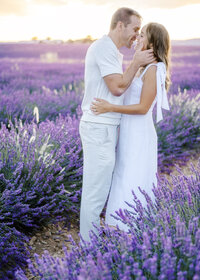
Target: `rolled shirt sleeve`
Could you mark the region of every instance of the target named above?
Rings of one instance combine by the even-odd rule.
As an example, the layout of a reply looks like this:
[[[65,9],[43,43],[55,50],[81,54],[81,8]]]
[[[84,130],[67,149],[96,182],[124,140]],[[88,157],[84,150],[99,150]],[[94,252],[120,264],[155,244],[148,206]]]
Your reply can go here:
[[[98,55],[97,53],[96,56],[96,61],[100,71],[102,77],[104,77],[111,74],[123,74],[122,65],[122,59],[123,59],[121,54],[112,48],[109,48],[105,51],[102,50]]]

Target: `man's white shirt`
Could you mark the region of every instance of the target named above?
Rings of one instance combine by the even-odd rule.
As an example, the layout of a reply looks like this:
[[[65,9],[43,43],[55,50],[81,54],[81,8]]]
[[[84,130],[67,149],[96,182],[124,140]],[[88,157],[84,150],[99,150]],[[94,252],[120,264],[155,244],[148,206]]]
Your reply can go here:
[[[85,91],[83,101],[81,106],[83,113],[81,120],[85,121],[115,125],[119,125],[121,117],[121,113],[110,113],[112,112],[96,115],[90,110],[90,106],[94,98],[99,98],[104,99],[111,103],[118,105],[122,105],[123,103],[124,95],[119,97],[112,94],[109,90],[103,78],[104,77],[111,74],[123,74],[122,63],[123,59],[123,55],[119,51],[114,43],[110,37],[105,34],[102,38],[92,43],[87,52],[85,60],[85,75],[84,79],[85,83]]]

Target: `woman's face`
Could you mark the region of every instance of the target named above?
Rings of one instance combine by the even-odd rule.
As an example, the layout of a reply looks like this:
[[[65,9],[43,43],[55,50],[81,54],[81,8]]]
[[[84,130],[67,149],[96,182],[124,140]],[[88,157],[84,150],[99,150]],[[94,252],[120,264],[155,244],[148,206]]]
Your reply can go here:
[[[137,38],[138,44],[141,44],[142,42],[143,46],[142,50],[146,50],[147,48],[148,42],[146,34],[146,30],[147,26],[146,24],[142,29],[140,33]]]

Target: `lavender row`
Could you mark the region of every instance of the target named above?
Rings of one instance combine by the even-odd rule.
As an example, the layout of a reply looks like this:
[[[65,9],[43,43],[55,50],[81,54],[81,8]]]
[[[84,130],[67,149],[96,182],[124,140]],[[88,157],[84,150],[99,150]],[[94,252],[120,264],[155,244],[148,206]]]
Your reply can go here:
[[[172,165],[177,161],[185,163],[193,151],[199,148],[200,122],[200,95],[198,91],[191,90],[177,93],[178,94],[169,94],[170,107],[171,107],[169,112],[165,112],[165,117],[163,121],[158,124],[156,128],[158,136],[158,148],[159,156],[158,161],[161,172],[169,172]],[[76,111],[81,102],[83,93],[79,90],[75,88],[75,90],[66,92],[62,90],[58,92],[52,91],[49,89],[43,88],[42,95],[40,92],[36,92],[30,95],[22,92],[15,92],[12,96],[2,95],[1,104],[2,108],[7,108],[7,111],[2,110],[0,116],[1,121],[7,124],[10,120],[12,121],[16,118],[20,118],[24,122],[29,122],[35,118],[34,111],[34,107],[39,108],[38,122],[42,123],[45,119],[55,120],[58,115],[66,116],[69,114],[77,116]],[[78,123],[79,118],[77,120]]]
[[[15,230],[28,233],[50,220],[61,216],[70,221],[70,217],[71,213],[79,214],[82,173],[82,149],[78,129],[81,112],[79,107],[75,114],[77,115],[64,117],[60,115],[55,121],[47,120],[37,124],[39,116],[36,109],[36,120],[30,123],[23,124],[21,120],[19,121],[15,120],[14,125],[10,122],[7,126],[2,123],[0,131],[1,142],[0,147],[1,154],[0,167],[1,192],[0,199],[0,218],[2,223],[7,225],[10,231]],[[195,92],[180,92],[179,95],[171,95],[170,100],[171,112],[165,112],[165,120],[161,122],[157,128],[159,139],[159,167],[161,171],[169,172],[173,162],[178,159],[184,162],[190,154],[189,151],[198,146],[199,136],[199,125],[200,95]],[[7,267],[9,262],[13,264],[13,256],[15,259],[14,263],[21,265],[21,257],[17,258],[18,254],[18,245],[14,245],[15,253],[9,255],[3,259],[5,239],[4,234],[0,236],[0,253],[3,262],[2,267]]]
[[[39,121],[41,122],[47,120],[55,120],[59,115],[66,116],[69,114],[72,115],[76,114],[76,110],[78,106],[81,102],[83,94],[83,86],[81,82],[73,82],[73,89],[68,90],[63,86],[61,90],[52,90],[44,86],[39,90],[34,91],[31,95],[27,90],[17,90],[9,95],[5,94],[1,94],[0,111],[0,122],[7,124],[11,121],[12,122],[16,119],[21,120],[29,123],[33,120],[34,116],[33,112],[35,107],[37,107],[39,111]]]
[[[58,58],[63,59],[73,58],[76,59],[84,59],[87,50],[90,44],[83,43],[67,44],[69,43],[61,44],[38,44],[34,43],[26,44],[19,43],[8,44],[4,43],[6,44],[0,44],[0,58],[5,58],[16,59],[20,58],[31,59],[40,59],[42,54],[51,53],[56,53],[58,54]]]
[[[0,113],[1,125],[0,136],[2,141],[0,145],[1,158],[0,165],[1,186],[0,203],[0,218],[2,223],[0,237],[0,251],[1,261],[0,266],[3,270],[4,275],[11,275],[17,267],[24,264],[28,251],[22,250],[25,238],[24,232],[28,235],[33,230],[53,218],[63,216],[70,221],[70,213],[78,213],[82,170],[82,152],[78,130],[78,126],[81,113],[78,107],[81,101],[83,93],[83,64],[65,63],[42,63],[38,60],[30,62],[18,61],[5,59],[1,65],[0,75],[1,105]],[[172,76],[173,84],[170,94],[170,100],[171,112],[166,112],[164,121],[159,124],[157,128],[159,140],[159,167],[161,171],[168,172],[174,160],[186,161],[191,153],[199,147],[199,114],[200,106],[198,74],[198,67],[192,67],[187,60],[188,67],[183,67],[180,60],[176,63],[177,71],[184,76]],[[174,91],[177,87],[184,88],[187,83],[196,90],[181,93],[180,90]],[[190,80],[191,70],[196,78]],[[35,122],[33,122],[33,110],[35,114]],[[81,280],[85,277],[80,274]],[[194,59],[198,64],[198,58]],[[36,109],[39,108],[39,115]],[[18,241],[15,236],[19,236]]]
[[[172,166],[177,162],[182,165],[186,164],[191,155],[195,153],[199,150],[200,146],[200,93],[197,91],[186,91],[182,92],[180,91],[177,95],[171,94],[169,96],[170,111],[164,112],[164,120],[157,124],[156,127],[158,138],[158,163],[160,171],[169,173]]]
[[[38,279],[71,280],[96,279],[101,280],[124,279],[122,280],[135,279],[141,280],[154,279],[184,280],[189,279],[200,280],[200,222],[199,218],[200,204],[200,195],[199,191],[200,179],[200,161],[198,168],[192,167],[192,176],[186,176],[180,172],[179,176],[173,176],[171,183],[164,178],[160,178],[158,187],[153,189],[157,200],[153,203],[147,193],[140,189],[147,201],[147,206],[144,208],[133,192],[133,203],[128,205],[127,210],[120,209],[116,213],[115,218],[128,225],[129,229],[128,233],[107,226],[99,229],[99,236],[91,233],[91,242],[77,245],[75,244],[70,253],[65,249],[65,256],[62,258],[54,258],[47,252],[41,257],[35,254],[35,264],[28,259],[29,270],[33,276]],[[17,271],[16,276],[18,280],[28,280],[22,270]]]
[[[23,265],[28,254],[28,249],[23,249],[26,236],[31,236],[35,230],[49,221],[59,220],[63,219],[70,224],[71,213],[78,215],[79,211],[79,206],[82,169],[82,154],[80,142],[78,135],[78,122],[77,118],[65,117],[61,116],[54,121],[50,121],[42,122],[39,126],[35,122],[23,125],[21,121],[16,121],[14,125],[10,123],[8,129],[3,123],[0,132],[0,220],[1,224],[0,237],[0,279],[8,279],[19,265]]]
[[[62,63],[63,62],[47,63],[43,62],[34,60],[28,61],[19,61],[15,60],[13,61],[9,59],[5,61],[1,61],[0,68],[0,86],[1,94],[11,95],[17,91],[23,91],[26,93],[32,94],[35,91],[40,92],[43,87],[47,88],[51,90],[57,90],[57,91],[62,89],[67,90],[73,90],[76,85],[77,81],[83,80],[83,76],[84,66],[80,61],[72,62],[73,63],[68,62]]]
[[[2,45],[0,52],[1,57],[0,72],[0,93],[1,97],[0,108],[0,121],[5,123],[16,118],[31,122],[33,107],[38,106],[40,113],[40,120],[51,119],[55,119],[60,113],[65,116],[69,113],[73,114],[80,103],[82,99],[84,88],[83,79],[84,73],[84,59],[85,53],[89,45],[82,44],[50,45],[45,45],[41,44],[37,45],[32,44],[28,45],[13,44],[9,45]],[[175,94],[186,89],[190,91],[194,90],[196,91],[200,90],[200,47],[173,47],[172,52],[172,65],[171,74],[172,84],[170,90],[170,94]],[[48,54],[55,54],[49,51],[56,51],[58,54],[58,59],[52,63],[48,63],[40,59],[40,55],[45,54],[48,61]],[[128,64],[133,55],[133,50],[122,49],[124,56],[124,67]],[[63,61],[63,57],[59,58],[60,52],[65,54],[66,60]]]
[[[15,272],[18,268],[22,268],[25,267],[27,258],[30,256],[29,250],[28,252],[27,247],[25,244],[29,241],[28,240],[27,236],[23,233],[17,230],[13,227],[11,227],[11,223],[1,223],[0,226],[0,279],[6,280],[9,279],[14,279],[14,276]]]
[[[42,54],[51,53],[58,53],[58,59],[66,59],[73,58],[79,60],[84,59],[85,55],[90,44],[82,43],[76,43],[72,44],[68,43],[62,44],[34,44],[36,43],[24,44],[20,43],[20,44],[15,43],[11,44],[4,44],[0,44],[0,58],[3,59],[7,58],[8,59],[17,59],[21,58],[30,59],[40,59]],[[172,41],[172,62],[177,61],[183,61],[192,62],[194,65],[199,63],[200,57],[199,59],[200,46],[184,45],[181,46],[175,45],[174,46]],[[119,50],[123,53],[125,60],[131,60],[135,49],[128,49],[124,47]]]

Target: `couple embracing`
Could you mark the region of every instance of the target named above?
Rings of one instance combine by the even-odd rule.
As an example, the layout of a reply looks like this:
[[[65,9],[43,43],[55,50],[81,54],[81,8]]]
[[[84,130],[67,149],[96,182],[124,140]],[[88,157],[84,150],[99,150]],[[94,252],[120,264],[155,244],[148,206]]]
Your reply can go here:
[[[132,189],[144,206],[146,200],[138,188],[139,185],[154,201],[153,187],[156,183],[157,163],[157,137],[152,116],[153,107],[156,103],[156,116],[157,122],[162,120],[162,108],[169,109],[166,92],[169,85],[169,63],[170,41],[168,33],[163,25],[156,23],[150,23],[144,26],[139,34],[141,23],[141,17],[139,13],[129,8],[120,8],[114,14],[111,21],[109,34],[94,42],[88,49],[85,61],[85,92],[82,104],[83,113],[79,127],[83,150],[83,180],[80,215],[80,234],[85,241],[90,241],[90,230],[96,231],[93,222],[98,228],[100,224],[100,215],[108,198],[105,219],[105,223],[111,226],[118,225],[121,230],[128,231],[128,227],[120,221],[113,218],[111,214],[115,215],[116,210],[129,208],[126,202],[131,203],[133,198]],[[137,38],[137,43],[132,61],[123,74],[122,65],[123,57],[119,50],[123,46],[130,48]]]

